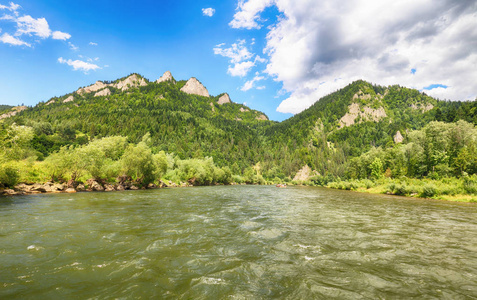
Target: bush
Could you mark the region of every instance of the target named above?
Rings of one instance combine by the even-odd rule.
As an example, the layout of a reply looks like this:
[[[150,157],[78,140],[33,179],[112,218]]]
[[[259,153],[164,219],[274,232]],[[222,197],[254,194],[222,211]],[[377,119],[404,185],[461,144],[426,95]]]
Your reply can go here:
[[[374,184],[371,180],[367,179],[366,178],[363,182],[363,183],[367,190],[368,189],[369,189],[374,186]]]
[[[16,168],[9,166],[3,166],[0,170],[0,184],[2,184],[6,187],[14,187],[18,182],[20,178],[20,176],[19,172]]]
[[[425,184],[423,187],[421,192],[419,196],[422,197],[426,198],[430,198],[438,194],[438,191],[436,187],[432,184]]]
[[[232,182],[234,182],[238,184],[241,184],[245,182],[245,180],[242,176],[238,175],[232,175]]]
[[[463,187],[466,193],[471,194],[477,194],[477,177],[475,174],[471,176],[466,176],[462,177],[463,181]]]
[[[399,184],[401,185],[397,185],[395,191],[395,195],[399,195],[403,196],[408,195],[413,192],[412,191],[406,184]]]

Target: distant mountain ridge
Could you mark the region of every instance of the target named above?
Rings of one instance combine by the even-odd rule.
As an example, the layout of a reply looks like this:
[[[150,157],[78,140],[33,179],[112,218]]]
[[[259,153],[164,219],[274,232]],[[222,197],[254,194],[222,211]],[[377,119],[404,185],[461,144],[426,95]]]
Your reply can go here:
[[[117,135],[127,136],[133,142],[137,142],[149,131],[155,149],[173,153],[183,158],[212,156],[220,164],[224,165],[231,161],[237,163],[237,168],[241,168],[250,163],[263,151],[258,131],[254,129],[273,123],[263,113],[232,101],[226,92],[215,96],[209,95],[206,88],[195,77],[185,81],[176,81],[170,72],[166,71],[157,81],[150,81],[135,73],[111,82],[99,81],[68,94],[50,99],[25,110],[20,115],[6,117],[5,122],[27,125],[36,128],[35,147],[45,156],[63,145],[84,143],[93,138]]]

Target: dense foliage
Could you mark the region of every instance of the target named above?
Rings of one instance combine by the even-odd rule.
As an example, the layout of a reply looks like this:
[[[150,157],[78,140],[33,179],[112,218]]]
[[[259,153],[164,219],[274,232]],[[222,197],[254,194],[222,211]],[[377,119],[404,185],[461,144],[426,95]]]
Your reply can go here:
[[[467,176],[477,173],[477,136],[475,126],[477,122],[477,102],[460,102],[438,101],[419,91],[398,86],[383,87],[357,81],[338,91],[322,98],[308,109],[281,123],[263,120],[262,113],[236,103],[217,104],[220,96],[208,97],[187,94],[179,90],[186,81],[171,81],[159,83],[145,81],[145,86],[133,86],[124,91],[109,85],[110,94],[99,96],[95,92],[73,93],[51,99],[0,121],[0,181],[5,186],[13,186],[17,181],[71,180],[102,179],[112,181],[121,174],[145,184],[162,179],[202,184],[238,182],[249,183],[263,183],[267,181],[290,181],[296,172],[305,165],[316,171],[313,183],[324,185],[337,179],[375,180],[382,177],[397,178],[438,178]],[[394,140],[399,132],[401,140]]]

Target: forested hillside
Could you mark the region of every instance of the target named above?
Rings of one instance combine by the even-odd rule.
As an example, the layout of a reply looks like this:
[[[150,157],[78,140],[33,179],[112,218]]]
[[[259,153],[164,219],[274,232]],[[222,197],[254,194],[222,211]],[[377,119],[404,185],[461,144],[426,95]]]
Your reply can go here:
[[[163,151],[174,154],[181,158],[194,158],[213,157],[215,162],[222,166],[230,164],[239,172],[263,155],[262,142],[260,128],[272,123],[262,113],[232,102],[220,104],[217,102],[224,94],[213,97],[204,97],[179,91],[186,81],[176,82],[172,80],[159,83],[149,82],[141,86],[132,84],[129,88],[111,86],[89,92],[81,90],[39,104],[14,117],[4,120],[4,127],[12,124],[25,125],[34,129],[32,148],[37,151],[40,158],[44,157],[66,145],[82,145],[93,139],[109,136],[126,136],[130,142],[138,143],[146,133],[150,133],[154,152]],[[123,82],[129,78],[147,81],[140,76],[133,74],[108,84]]]
[[[278,124],[268,127],[265,133],[268,154],[272,156],[269,161],[280,162],[286,173],[291,174],[305,163],[322,174],[331,174],[342,177],[346,175],[347,163],[351,157],[357,157],[373,148],[380,147],[391,147],[396,144],[408,141],[408,134],[414,130],[421,129],[432,121],[453,122],[463,120],[475,125],[477,121],[477,102],[459,102],[441,101],[434,99],[419,91],[398,86],[385,87],[373,85],[363,81],[357,81],[342,89],[322,98],[306,110]]]
[[[461,102],[439,101],[419,91],[398,86],[381,87],[362,81],[357,81],[336,92],[322,98],[306,110],[280,123],[269,121],[264,114],[232,101],[226,93],[211,97],[197,79],[177,81],[167,71],[159,80],[152,82],[135,73],[111,82],[101,81],[60,97],[56,97],[32,107],[0,107],[4,116],[0,123],[0,145],[2,149],[0,160],[5,178],[5,169],[18,174],[19,180],[65,180],[92,177],[113,180],[115,176],[128,173],[131,177],[145,177],[142,171],[131,171],[132,166],[125,153],[146,153],[150,160],[142,164],[153,164],[147,176],[151,179],[164,176],[168,179],[194,181],[208,172],[216,174],[202,183],[230,182],[234,173],[234,180],[240,182],[291,181],[298,170],[305,166],[314,170],[315,182],[321,182],[322,178],[371,178],[377,172],[391,176],[406,176],[418,178],[430,176],[460,176],[465,172],[471,174],[477,172],[474,160],[477,138],[475,127],[477,123],[477,102]],[[101,161],[96,169],[87,166],[79,167],[77,174],[68,170],[67,156],[91,158],[95,152]],[[51,170],[55,164],[64,166],[57,174]],[[111,148],[119,154],[109,158]],[[372,163],[381,164],[377,170],[370,167]],[[104,146],[114,140],[115,146]],[[200,172],[194,165],[202,165]]]

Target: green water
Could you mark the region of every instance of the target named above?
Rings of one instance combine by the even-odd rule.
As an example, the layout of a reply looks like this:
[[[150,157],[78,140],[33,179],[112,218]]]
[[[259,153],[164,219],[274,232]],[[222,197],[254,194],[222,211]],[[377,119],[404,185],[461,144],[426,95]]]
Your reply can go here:
[[[412,199],[378,195],[371,195],[316,188],[292,188],[282,189],[266,186],[226,186],[101,193],[54,194],[6,198],[0,198],[0,299],[106,299],[110,298],[137,299],[163,298],[178,299],[260,299],[267,298],[314,299],[477,299],[477,205]]]

